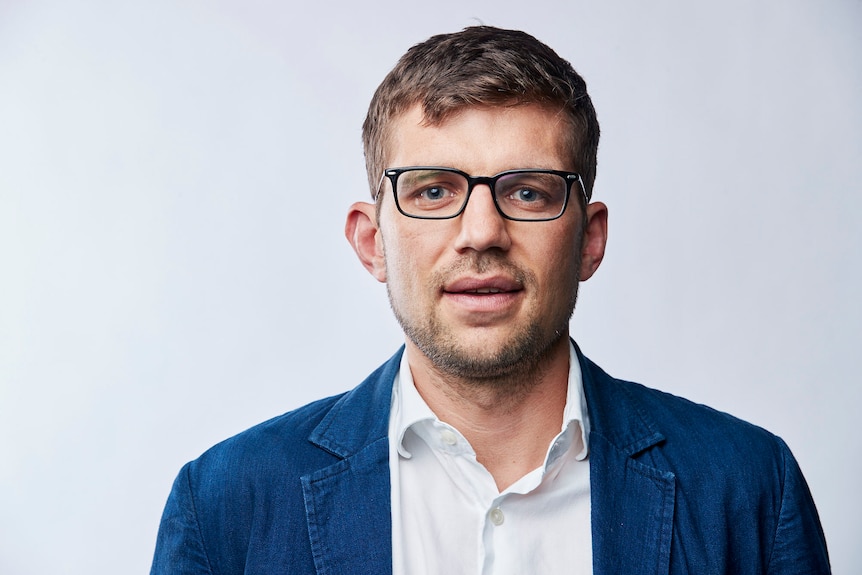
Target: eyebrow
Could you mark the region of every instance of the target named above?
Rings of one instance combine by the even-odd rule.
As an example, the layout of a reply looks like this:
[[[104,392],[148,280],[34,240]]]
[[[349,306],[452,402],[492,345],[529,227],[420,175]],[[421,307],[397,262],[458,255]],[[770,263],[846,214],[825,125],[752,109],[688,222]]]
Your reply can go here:
[[[405,172],[402,174],[402,178],[406,176],[408,177],[407,181],[412,184],[422,183],[431,180],[437,179],[442,175],[457,176],[458,174],[444,170],[438,169],[423,170],[425,169],[413,171]]]

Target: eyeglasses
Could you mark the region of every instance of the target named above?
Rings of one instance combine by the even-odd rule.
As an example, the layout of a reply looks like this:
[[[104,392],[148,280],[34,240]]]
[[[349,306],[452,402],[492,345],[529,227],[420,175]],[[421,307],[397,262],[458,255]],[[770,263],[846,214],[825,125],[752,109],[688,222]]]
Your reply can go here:
[[[522,221],[546,221],[558,218],[565,212],[573,184],[577,182],[577,190],[586,203],[590,201],[581,177],[577,173],[543,169],[521,169],[505,171],[490,177],[474,177],[454,168],[417,166],[413,167],[391,168],[384,170],[375,200],[381,195],[384,179],[390,180],[397,209],[407,217],[423,219],[448,219],[458,217],[464,210],[475,185],[487,185],[491,189],[494,203],[500,215],[509,220]]]

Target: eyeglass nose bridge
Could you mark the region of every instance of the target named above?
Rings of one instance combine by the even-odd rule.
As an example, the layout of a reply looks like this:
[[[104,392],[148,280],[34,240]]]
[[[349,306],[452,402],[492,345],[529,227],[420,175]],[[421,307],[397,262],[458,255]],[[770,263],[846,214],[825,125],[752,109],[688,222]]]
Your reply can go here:
[[[500,176],[474,176],[464,175],[467,182],[467,191],[464,202],[459,211],[453,217],[461,216],[466,209],[474,189],[478,185],[487,185],[494,205],[500,217],[504,219],[508,219],[508,217],[501,208],[498,202],[495,187]]]

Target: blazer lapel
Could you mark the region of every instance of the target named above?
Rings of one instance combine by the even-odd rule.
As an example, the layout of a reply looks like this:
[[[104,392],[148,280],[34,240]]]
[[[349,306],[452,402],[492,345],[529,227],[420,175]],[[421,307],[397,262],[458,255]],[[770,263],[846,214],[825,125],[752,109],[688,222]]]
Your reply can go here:
[[[672,472],[655,468],[637,460],[636,456],[662,442],[664,438],[654,425],[650,417],[619,384],[579,353],[591,427],[589,436],[592,522],[593,565],[595,575],[630,573],[665,575],[669,572],[669,567],[675,497],[675,477]]]
[[[302,479],[311,545],[315,564],[319,575],[391,574],[391,543],[390,486],[388,464],[388,440],[384,437],[354,456]]]
[[[625,573],[668,574],[673,521],[675,486],[674,474],[663,472],[639,463],[623,452],[619,451],[603,437],[593,433],[590,437],[590,461],[594,571],[596,575]]]
[[[318,575],[385,575],[391,573],[391,511],[388,438],[388,425],[392,385],[401,357],[400,351],[364,382],[337,402],[309,438],[311,442],[340,459],[334,464],[301,478],[312,552]]]

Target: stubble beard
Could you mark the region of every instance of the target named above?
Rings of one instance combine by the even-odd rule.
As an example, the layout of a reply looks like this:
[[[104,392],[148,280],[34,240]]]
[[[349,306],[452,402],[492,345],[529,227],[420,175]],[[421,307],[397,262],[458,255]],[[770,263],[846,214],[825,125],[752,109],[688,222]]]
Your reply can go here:
[[[545,360],[568,331],[568,326],[577,298],[580,261],[578,256],[572,278],[568,278],[571,292],[565,308],[561,308],[549,323],[543,324],[537,310],[528,310],[528,316],[522,329],[515,330],[511,339],[490,355],[478,353],[465,347],[455,332],[432,311],[424,316],[415,312],[409,315],[403,312],[387,283],[390,305],[407,338],[426,356],[441,377],[473,386],[490,387],[503,392],[522,388],[541,374]],[[444,285],[444,277],[454,271],[471,270],[480,275],[491,269],[504,271],[529,289],[537,286],[535,276],[507,261],[504,255],[486,252],[461,261],[454,270],[435,274],[431,282],[432,286]]]

